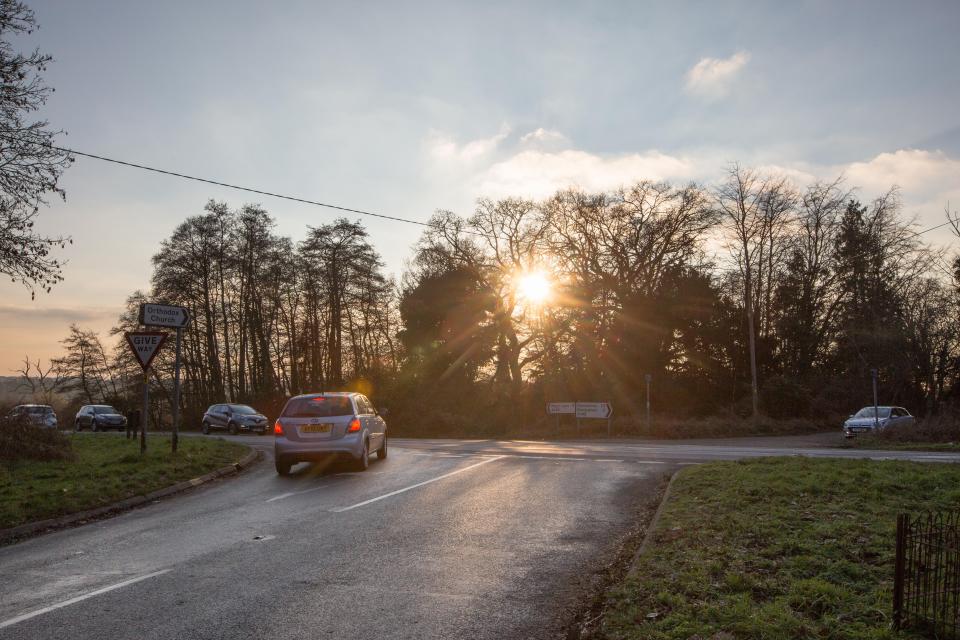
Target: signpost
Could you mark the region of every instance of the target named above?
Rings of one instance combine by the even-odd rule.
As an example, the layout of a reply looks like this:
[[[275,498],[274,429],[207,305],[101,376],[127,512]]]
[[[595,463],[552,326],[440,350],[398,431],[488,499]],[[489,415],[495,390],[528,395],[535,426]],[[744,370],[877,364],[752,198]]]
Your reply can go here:
[[[608,402],[556,402],[558,403],[547,403],[547,414],[557,416],[557,426],[559,432],[559,420],[561,414],[572,414],[576,415],[577,433],[579,434],[580,419],[607,419],[608,437],[611,433],[612,404]]]
[[[146,426],[148,421],[149,401],[149,386],[148,373],[150,366],[166,339],[168,334],[163,332],[129,332],[125,334],[127,342],[142,368],[144,374],[143,381],[143,403],[142,416],[140,422],[140,450],[142,455],[146,450]]]
[[[139,320],[144,326],[176,328],[174,383],[174,394],[172,416],[172,451],[176,453],[178,446],[179,409],[180,383],[181,337],[182,329],[188,325],[190,319],[188,309],[179,306],[144,303],[140,305]]]
[[[560,434],[560,422],[562,414],[576,414],[576,403],[570,402],[556,402],[547,404],[547,411],[548,415],[556,415],[556,421],[557,433]]]
[[[652,379],[652,375],[648,373],[649,374],[645,374],[646,390],[646,424],[648,435],[651,429],[650,396],[650,390]]]

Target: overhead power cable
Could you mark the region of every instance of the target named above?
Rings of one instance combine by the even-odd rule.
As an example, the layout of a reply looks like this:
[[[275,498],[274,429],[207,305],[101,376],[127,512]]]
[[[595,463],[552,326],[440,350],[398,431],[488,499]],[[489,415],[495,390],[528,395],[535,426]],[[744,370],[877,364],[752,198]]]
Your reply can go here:
[[[133,168],[193,181],[266,196],[330,209],[425,227],[435,229],[440,228],[436,224],[332,204],[229,183],[136,163],[49,144],[45,142],[35,141],[30,142],[71,155],[75,155]],[[461,229],[463,233],[483,237],[493,237],[483,233],[466,229]]]
[[[119,165],[227,188],[330,209],[430,228],[437,229],[438,225],[426,222],[332,204],[223,182],[141,164],[117,159],[50,144],[42,141],[27,141],[29,142],[69,154],[85,157]],[[910,237],[916,237],[952,224],[950,220],[949,221],[915,232],[910,232]],[[465,233],[485,238],[498,239],[494,236],[469,229],[459,229]],[[0,137],[14,138],[0,133]]]

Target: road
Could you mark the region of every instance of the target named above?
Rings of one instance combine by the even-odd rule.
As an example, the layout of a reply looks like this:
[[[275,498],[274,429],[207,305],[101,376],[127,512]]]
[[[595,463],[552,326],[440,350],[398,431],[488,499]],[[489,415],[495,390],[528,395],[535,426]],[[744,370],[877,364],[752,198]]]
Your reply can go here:
[[[594,588],[597,571],[636,523],[638,509],[654,498],[665,476],[686,464],[765,455],[858,456],[958,463],[960,453],[871,452],[823,447],[821,441],[774,439],[674,443],[597,441],[541,442],[474,440],[391,440],[391,456],[362,473],[300,465],[289,478],[278,477],[272,469],[270,437],[235,436],[265,452],[266,459],[241,475],[107,519],[0,548],[0,638],[455,638],[556,638]]]

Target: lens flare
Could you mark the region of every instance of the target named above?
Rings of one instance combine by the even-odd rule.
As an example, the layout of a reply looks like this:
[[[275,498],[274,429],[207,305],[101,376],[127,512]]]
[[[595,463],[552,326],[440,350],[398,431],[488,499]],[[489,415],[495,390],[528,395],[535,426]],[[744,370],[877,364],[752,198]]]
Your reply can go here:
[[[548,276],[542,272],[537,271],[524,274],[520,277],[517,283],[517,290],[520,297],[529,303],[535,305],[542,305],[550,300],[552,293],[552,283]]]

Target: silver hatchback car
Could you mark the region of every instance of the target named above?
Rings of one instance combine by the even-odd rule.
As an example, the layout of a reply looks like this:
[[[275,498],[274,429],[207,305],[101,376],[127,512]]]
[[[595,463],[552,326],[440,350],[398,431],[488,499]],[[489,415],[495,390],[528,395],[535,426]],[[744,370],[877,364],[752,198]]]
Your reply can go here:
[[[350,458],[358,470],[368,469],[370,452],[376,451],[378,458],[383,459],[387,458],[387,424],[366,397],[360,393],[341,392],[300,395],[289,399],[274,426],[275,442],[275,461],[277,474],[287,475],[292,465],[304,461],[314,461],[328,458],[333,455]]]

